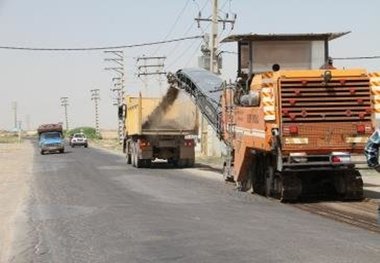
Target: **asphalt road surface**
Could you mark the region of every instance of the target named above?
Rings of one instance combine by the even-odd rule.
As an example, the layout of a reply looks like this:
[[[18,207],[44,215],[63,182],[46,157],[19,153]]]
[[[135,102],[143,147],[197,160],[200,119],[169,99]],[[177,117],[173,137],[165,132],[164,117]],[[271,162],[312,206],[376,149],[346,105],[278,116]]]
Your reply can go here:
[[[364,262],[380,262],[380,235],[302,211],[284,204],[247,193],[241,193],[234,190],[233,185],[223,183],[220,175],[203,167],[188,169],[174,169],[158,163],[155,169],[137,169],[127,165],[123,156],[95,148],[67,148],[67,153],[40,155],[35,147],[33,173],[30,183],[30,196],[25,202],[23,212],[16,220],[17,234],[12,246],[9,262],[176,262]]]

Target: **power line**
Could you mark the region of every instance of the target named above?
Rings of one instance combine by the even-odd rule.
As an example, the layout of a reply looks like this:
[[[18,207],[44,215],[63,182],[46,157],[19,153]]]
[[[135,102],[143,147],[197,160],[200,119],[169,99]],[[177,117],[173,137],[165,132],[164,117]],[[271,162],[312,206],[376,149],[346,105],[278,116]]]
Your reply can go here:
[[[169,31],[164,38],[165,41],[170,35],[171,35],[174,30],[175,26],[177,25],[180,19],[187,8],[188,4],[189,4],[190,0],[187,0],[184,6],[180,12],[179,12],[175,21]],[[153,52],[153,56],[154,55],[158,52],[161,47],[162,46],[158,46],[156,50]]]
[[[167,43],[177,42],[186,40],[202,38],[204,36],[200,35],[195,36],[185,37],[168,40],[167,40],[152,42],[138,44],[124,45],[117,46],[99,47],[95,47],[73,48],[37,48],[31,47],[9,46],[0,46],[0,49],[9,50],[35,51],[62,51],[66,52],[79,51],[90,51],[107,50],[116,49],[129,48],[145,46],[155,45]]]
[[[333,57],[334,60],[357,60],[372,59],[380,59],[380,56],[358,56],[356,57]]]

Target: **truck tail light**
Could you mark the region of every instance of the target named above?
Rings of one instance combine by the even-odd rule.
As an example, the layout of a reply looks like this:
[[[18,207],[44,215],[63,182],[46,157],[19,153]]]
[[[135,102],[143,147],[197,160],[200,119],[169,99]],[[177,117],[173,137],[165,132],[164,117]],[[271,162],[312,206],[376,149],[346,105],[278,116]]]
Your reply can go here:
[[[193,147],[194,145],[194,140],[190,139],[186,139],[184,142],[184,146],[189,147]]]
[[[366,131],[365,126],[364,124],[359,124],[361,125],[357,125],[356,129],[357,127],[357,133],[360,134],[365,134],[365,129]]]
[[[292,125],[294,126],[289,126],[289,131],[290,135],[298,135],[298,126]]]
[[[282,132],[284,133],[282,134],[286,136],[289,135],[298,135],[298,126],[294,125],[289,126],[283,127]]]
[[[351,162],[351,155],[349,153],[345,152],[332,152],[331,157],[331,162],[334,163],[347,163]]]
[[[150,142],[146,140],[140,140],[140,145],[139,143],[140,147],[141,148],[149,147],[150,146]]]
[[[372,133],[373,129],[372,131],[372,127],[373,126],[364,124],[360,124],[356,126],[357,133],[360,134],[367,134]]]

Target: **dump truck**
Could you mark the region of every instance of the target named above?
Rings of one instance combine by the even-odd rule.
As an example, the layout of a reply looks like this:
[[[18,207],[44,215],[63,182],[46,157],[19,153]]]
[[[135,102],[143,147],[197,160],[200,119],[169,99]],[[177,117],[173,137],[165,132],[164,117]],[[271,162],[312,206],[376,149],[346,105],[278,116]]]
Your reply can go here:
[[[233,35],[226,38],[223,42],[238,42],[238,74],[236,82],[228,84],[220,80],[213,83],[221,83],[210,89],[209,81],[218,77],[209,72],[191,69],[180,69],[168,79],[173,85],[185,91],[193,97],[210,98],[209,94],[219,93],[219,103],[214,106],[212,117],[214,121],[210,123],[227,146],[223,172],[225,179],[235,182],[239,190],[244,191],[250,190],[261,195],[276,197],[283,201],[294,201],[302,197],[334,195],[344,200],[359,200],[363,198],[363,182],[360,173],[356,167],[355,155],[362,155],[365,144],[373,129],[380,108],[376,101],[380,88],[371,78],[378,75],[369,73],[364,69],[325,69],[320,67],[329,59],[328,42],[349,33],[302,34],[259,34]],[[195,100],[201,109],[204,105],[201,100]],[[207,115],[208,111],[201,112]]]
[[[198,131],[198,114],[195,106],[187,96],[180,94],[177,89],[169,89],[167,93],[163,98],[157,97],[143,97],[140,92],[139,96],[125,96],[123,105],[119,110],[119,118],[123,120],[124,125],[123,132],[123,151],[126,155],[127,163],[139,168],[150,168],[153,160],[167,160],[168,163],[180,168],[194,166],[196,137]]]
[[[39,139],[39,147],[41,155],[43,155],[48,152],[56,152],[63,153],[64,151],[64,146],[63,129],[61,124],[56,124],[52,123],[54,124],[43,124],[38,127],[37,131]]]

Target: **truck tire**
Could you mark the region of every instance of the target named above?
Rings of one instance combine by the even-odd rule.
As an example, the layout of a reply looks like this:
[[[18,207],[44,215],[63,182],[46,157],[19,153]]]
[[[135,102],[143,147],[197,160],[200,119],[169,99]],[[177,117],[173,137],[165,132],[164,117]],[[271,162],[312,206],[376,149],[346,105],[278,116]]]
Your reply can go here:
[[[136,156],[135,167],[138,168],[143,168],[144,164],[143,166],[144,163],[144,160],[143,159],[139,159],[137,155]]]
[[[150,159],[145,159],[145,165],[144,163],[145,168],[151,168],[152,162],[152,160]]]
[[[64,153],[64,149],[62,149],[58,151],[61,153]]]
[[[194,167],[195,160],[193,159],[188,159],[187,162],[187,167],[191,167],[189,168]]]
[[[44,155],[46,153],[42,150],[40,151],[41,155]]]
[[[187,163],[187,160],[185,159],[179,159],[177,163],[177,167],[179,168],[183,168],[186,167]]]
[[[127,164],[131,164],[132,162],[131,154],[129,153],[127,153],[126,156],[126,160]]]
[[[132,150],[131,159],[131,163],[133,167],[136,167],[136,157],[134,152]]]

